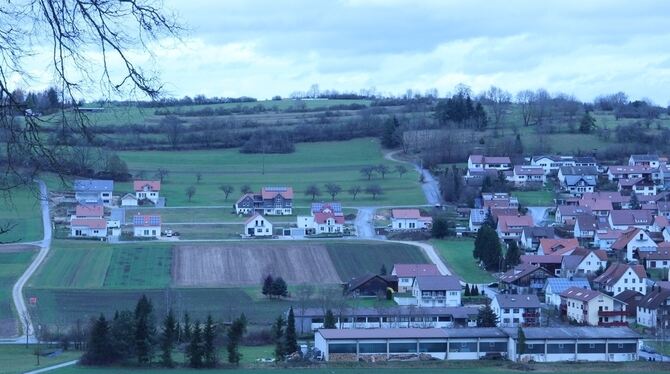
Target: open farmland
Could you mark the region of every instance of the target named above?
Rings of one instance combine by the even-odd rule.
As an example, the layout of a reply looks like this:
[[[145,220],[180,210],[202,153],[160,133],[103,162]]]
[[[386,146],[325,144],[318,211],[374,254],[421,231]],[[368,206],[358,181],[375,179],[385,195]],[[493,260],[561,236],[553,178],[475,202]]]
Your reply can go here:
[[[41,213],[39,201],[39,194],[37,191],[27,187],[21,187],[14,190],[9,194],[0,198],[0,225],[13,225],[12,230],[0,236],[0,242],[6,243],[15,242],[28,242],[42,240],[42,228]]]
[[[17,320],[15,317],[11,296],[13,284],[21,274],[25,271],[38,249],[37,247],[28,245],[4,245],[0,247],[0,337],[14,336],[17,332]]]
[[[175,246],[174,253],[173,276],[176,286],[207,286],[258,285],[265,275],[282,276],[289,284],[304,283],[331,284],[341,282],[324,245],[300,243],[283,242],[266,245],[258,243],[230,246],[197,246],[181,245]]]
[[[326,243],[328,252],[339,275],[343,281],[347,281],[355,277],[369,273],[378,274],[383,264],[389,272],[395,263],[425,263],[429,262],[419,248],[411,245],[396,243],[348,241]]]
[[[359,172],[364,166],[384,164],[393,170],[398,163],[384,159],[379,143],[376,139],[364,138],[341,142],[301,143],[296,145],[296,152],[289,154],[244,154],[234,149],[174,152],[158,151],[138,151],[120,152],[120,156],[126,161],[132,173],[144,172],[146,176],[151,176],[161,167],[170,171],[162,186],[161,195],[167,198],[167,206],[232,206],[240,195],[240,187],[247,184],[256,192],[262,187],[284,185],[293,187],[295,192],[294,206],[299,207],[309,206],[313,199],[303,193],[308,185],[316,184],[323,192],[316,200],[331,200],[324,192],[324,183],[338,183],[343,189],[336,199],[348,206],[383,205],[419,205],[425,203],[417,173],[413,169],[401,177],[393,171],[383,178],[377,174],[370,181]],[[385,192],[375,200],[362,191],[355,200],[346,191],[355,184],[364,188],[371,184],[379,184]],[[219,188],[222,184],[231,184],[236,191],[226,200]],[[119,191],[131,191],[131,183],[118,183],[115,189]],[[195,186],[196,192],[190,202],[184,192],[190,186]],[[202,173],[202,180],[198,183],[196,177],[197,172]]]
[[[442,240],[432,240],[431,242],[435,248],[445,261],[448,266],[453,273],[463,279],[464,282],[471,283],[488,283],[494,281],[494,278],[486,271],[478,266],[476,261],[472,255],[474,247],[474,241],[471,239],[459,239],[453,238]]]

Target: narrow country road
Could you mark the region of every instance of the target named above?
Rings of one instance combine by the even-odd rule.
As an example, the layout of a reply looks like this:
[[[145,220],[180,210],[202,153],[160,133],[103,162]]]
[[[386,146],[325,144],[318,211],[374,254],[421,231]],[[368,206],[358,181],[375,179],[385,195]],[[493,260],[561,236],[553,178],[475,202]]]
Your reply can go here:
[[[45,259],[50,249],[52,236],[52,230],[49,209],[48,191],[45,183],[41,180],[37,180],[40,191],[40,202],[42,217],[44,238],[39,244],[40,250],[36,257],[26,270],[17,281],[12,290],[12,296],[19,321],[24,327],[23,335],[13,339],[13,343],[25,343],[27,334],[29,343],[35,342],[32,321],[23,296],[23,288],[29,279]],[[28,323],[28,327],[26,330],[24,321],[27,319]]]
[[[396,150],[398,151],[389,152],[384,155],[385,159],[410,165],[419,173],[423,176],[422,189],[427,201],[431,206],[442,205],[443,202],[441,196],[438,182],[431,173],[427,170],[414,163],[398,159],[393,156],[401,152],[401,150]]]
[[[70,361],[39,369],[34,370],[32,371],[26,372],[23,374],[37,374],[47,372],[74,365],[78,363],[78,360],[74,360]]]
[[[355,221],[357,235],[359,239],[375,239],[375,234],[373,226],[373,219],[374,211],[378,208],[370,207],[359,207],[358,210]]]

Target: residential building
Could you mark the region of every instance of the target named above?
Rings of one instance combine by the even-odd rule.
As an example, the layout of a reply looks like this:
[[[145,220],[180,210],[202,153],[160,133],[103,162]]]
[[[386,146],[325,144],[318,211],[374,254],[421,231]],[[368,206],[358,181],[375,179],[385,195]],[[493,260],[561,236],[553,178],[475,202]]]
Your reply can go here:
[[[103,218],[88,217],[90,218],[74,218],[70,220],[70,236],[74,237],[89,238],[87,237],[99,238],[103,238],[107,237],[107,221]]]
[[[482,202],[481,207],[485,209],[502,208],[518,208],[519,205],[517,197],[512,196],[508,193],[503,193],[497,192],[495,193],[481,193],[481,200]]]
[[[624,230],[630,227],[635,227],[646,230],[649,230],[653,224],[654,218],[653,212],[648,210],[637,210],[628,209],[624,210],[616,210],[612,211],[609,217],[609,224],[612,229]]]
[[[613,263],[599,276],[594,279],[594,283],[597,288],[612,295],[616,295],[626,290],[631,290],[646,294],[646,281],[647,277],[643,265],[632,265],[620,263]]]
[[[573,287],[590,290],[591,288],[589,281],[585,278],[580,278],[575,277],[571,278],[548,278],[544,288],[544,300],[546,304],[559,308],[561,304],[561,299],[560,294],[569,288]]]
[[[391,359],[419,359],[419,353],[441,360],[477,360],[494,357],[506,358],[512,361],[529,362],[593,361],[614,362],[637,361],[642,338],[638,333],[626,327],[603,328],[599,327],[573,327],[526,327],[522,328],[525,339],[525,345],[522,354],[518,355],[516,351],[518,343],[518,328],[419,328],[397,329],[384,328],[378,329],[319,329],[315,334],[314,346],[321,352],[325,361],[373,361],[383,361]]]
[[[249,214],[256,212],[265,215],[292,215],[293,199],[294,193],[292,187],[263,187],[260,194],[252,193],[246,194],[239,198],[234,206],[235,210],[237,214]]]
[[[639,252],[639,259],[641,263],[647,270],[654,269],[670,269],[670,248],[669,250],[666,241],[663,248],[657,248],[657,250],[652,252]]]
[[[498,326],[503,327],[532,326],[538,326],[540,321],[541,310],[539,298],[535,295],[497,294],[491,303],[491,307],[498,318]]]
[[[563,190],[575,196],[581,196],[585,193],[593,193],[597,184],[598,170],[594,167],[587,167],[565,166],[559,169],[558,175],[558,179]]]
[[[469,327],[477,327],[478,307],[424,307],[411,306],[399,306],[384,308],[365,307],[361,308],[348,308],[333,311],[336,320],[335,325],[337,329],[361,329],[440,328]],[[297,331],[302,334],[323,328],[325,314],[323,308],[295,308],[294,312]]]
[[[345,286],[346,290],[346,294],[356,297],[372,297],[385,296],[388,288],[390,288],[394,292],[398,292],[398,278],[393,275],[387,275],[367,274],[350,280]]]
[[[521,234],[520,241],[521,246],[527,251],[537,251],[541,239],[553,239],[555,236],[555,231],[553,227],[549,226],[544,227],[536,226],[531,227],[524,227]]]
[[[666,329],[670,327],[670,289],[666,289],[658,287],[652,290],[639,301],[637,308],[637,324],[650,328],[661,328]]]
[[[73,185],[77,202],[81,204],[102,204],[109,207],[112,203],[112,197],[114,186],[114,182],[111,180],[97,180],[90,179],[86,180],[75,180]]]
[[[627,166],[629,165],[621,165],[617,166],[609,166],[607,174],[609,180],[615,182],[621,179],[644,178],[654,181],[656,183],[662,181],[659,168],[655,168],[641,165]]]
[[[507,239],[516,240],[520,239],[522,230],[527,227],[531,227],[534,226],[532,216],[528,215],[520,215],[519,214],[512,216],[498,216],[497,226],[496,230],[500,238],[500,239],[507,240]]]
[[[480,155],[470,155],[468,159],[468,169],[476,171],[491,170],[509,170],[513,167],[509,157],[484,156]]]
[[[77,205],[75,208],[75,214],[71,218],[104,218],[104,206],[99,204],[89,204],[87,205]]]
[[[146,200],[148,200],[155,205],[158,203],[161,186],[161,182],[158,180],[135,180],[133,184],[135,196],[139,202]]]
[[[603,250],[591,250],[583,248],[579,248],[570,255],[562,256],[561,268],[560,275],[563,277],[585,277],[590,278],[595,276],[600,271],[604,271],[607,266],[607,262],[608,258],[607,253]]]
[[[582,206],[574,205],[559,205],[556,210],[555,218],[555,222],[560,223],[558,224],[574,225],[576,220],[577,216],[584,215],[591,215],[593,214],[590,208]]]
[[[581,214],[576,217],[574,226],[573,231],[573,236],[577,239],[583,243],[588,243],[592,242],[594,238],[599,226],[598,221],[594,215]]]
[[[652,154],[634,154],[629,157],[628,166],[642,166],[654,168],[658,168],[660,165],[660,159],[658,155]]]
[[[506,177],[506,180],[512,183],[518,187],[522,187],[532,185],[542,185],[546,182],[546,178],[545,171],[542,167],[538,166],[519,165],[515,165],[509,176]]]
[[[442,275],[435,264],[394,264],[391,274],[398,278],[398,292],[402,293],[407,292],[411,292],[414,286],[415,282],[417,276],[437,276]]]
[[[614,210],[612,200],[602,198],[598,199],[587,199],[583,197],[579,201],[579,207],[590,209],[590,213],[598,217],[605,217],[609,216],[610,212]]]
[[[121,206],[124,207],[129,206],[133,207],[139,205],[139,202],[135,194],[127,193],[121,198]]]
[[[617,186],[618,191],[625,195],[631,196],[629,195],[635,194],[639,196],[652,196],[657,194],[657,188],[656,184],[652,181],[648,179],[644,178],[619,178]]]
[[[561,293],[561,311],[569,320],[579,324],[584,324],[592,326],[627,326],[626,313],[626,304],[614,298],[596,290],[588,290],[577,287],[571,287]]]
[[[553,173],[558,173],[560,167],[567,166],[575,166],[575,162],[574,157],[570,156],[546,155],[542,155],[540,156],[535,156],[531,158],[531,165],[541,167],[542,167],[546,176]]]
[[[540,243],[538,247],[538,255],[555,255],[560,256],[572,253],[579,245],[579,241],[575,238],[571,238],[567,239],[562,238],[560,239],[540,239]]]
[[[426,216],[422,216],[419,209],[392,209],[391,224],[393,230],[422,230],[429,229],[432,225],[432,217]]]
[[[620,237],[611,245],[611,250],[616,252],[619,259],[623,261],[633,261],[638,253],[647,252],[655,252],[658,246],[656,242],[652,239],[646,231],[634,227],[630,227],[622,231]]]
[[[470,232],[476,233],[481,227],[485,221],[488,213],[488,209],[482,209],[474,208],[470,209],[470,213],[468,223],[468,227]]]
[[[461,306],[461,293],[462,289],[459,279],[453,276],[443,275],[422,275],[416,277],[412,290],[412,294],[416,300],[418,306],[427,307]]]
[[[161,217],[158,215],[142,215],[138,214],[138,215],[133,216],[133,221],[134,237],[151,237],[160,238],[161,234]]]
[[[564,256],[556,256],[534,255],[522,255],[520,258],[521,264],[525,264],[532,265],[537,267],[541,267],[546,270],[550,274],[556,276],[560,276],[561,272],[561,263]]]
[[[554,276],[542,267],[528,264],[520,264],[501,275],[500,280],[500,288],[507,292],[519,294],[536,294],[541,292],[546,282],[546,279]]]
[[[626,304],[626,320],[628,324],[632,324],[636,323],[637,317],[637,306],[641,300],[645,295],[633,290],[626,290],[613,297],[621,302]]]
[[[273,224],[260,214],[255,212],[251,217],[247,218],[244,224],[244,230],[243,235],[247,237],[273,237]]]
[[[602,229],[599,229],[596,233],[594,237],[593,243],[596,248],[606,250],[610,250],[613,244],[618,240],[621,235],[623,231],[619,230],[614,230],[606,228]]]
[[[299,228],[304,228],[307,235],[321,234],[344,233],[344,228],[345,218],[340,203],[334,203],[313,203],[311,209],[311,216],[298,216],[297,219]]]

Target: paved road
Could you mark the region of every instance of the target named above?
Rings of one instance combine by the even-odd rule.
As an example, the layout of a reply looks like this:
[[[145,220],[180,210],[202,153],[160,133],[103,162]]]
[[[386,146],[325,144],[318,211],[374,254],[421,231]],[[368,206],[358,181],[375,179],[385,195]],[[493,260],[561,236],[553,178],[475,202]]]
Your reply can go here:
[[[49,211],[48,191],[44,182],[37,179],[40,191],[40,201],[42,216],[44,237],[40,244],[40,251],[33,261],[17,281],[12,290],[12,296],[19,320],[23,324],[26,317],[29,322],[29,328],[25,331],[23,336],[20,336],[14,339],[13,343],[25,343],[27,334],[29,338],[28,340],[30,343],[35,342],[33,335],[33,328],[31,319],[23,297],[23,288],[28,280],[44,260],[50,250],[52,235],[52,229]],[[9,343],[9,340],[3,340],[3,343]]]
[[[527,207],[532,216],[534,225],[537,226],[546,226],[546,222],[548,215],[548,211],[549,207]]]
[[[373,223],[373,219],[374,211],[378,208],[372,207],[359,207],[358,210],[354,224],[355,224],[356,228],[357,235],[359,239],[373,239],[377,238],[374,231]]]
[[[78,363],[78,360],[74,360],[70,361],[55,365],[35,370],[23,373],[26,374],[37,374],[46,372],[58,369],[65,367],[74,365]]]
[[[424,182],[422,186],[423,191],[428,203],[432,206],[434,206],[438,204],[442,205],[443,203],[441,196],[438,182],[428,170],[422,168],[418,165],[414,163],[398,159],[394,156],[402,151],[398,150],[391,152],[385,154],[384,157],[389,160],[397,162],[404,163],[410,165],[418,172],[423,176]]]

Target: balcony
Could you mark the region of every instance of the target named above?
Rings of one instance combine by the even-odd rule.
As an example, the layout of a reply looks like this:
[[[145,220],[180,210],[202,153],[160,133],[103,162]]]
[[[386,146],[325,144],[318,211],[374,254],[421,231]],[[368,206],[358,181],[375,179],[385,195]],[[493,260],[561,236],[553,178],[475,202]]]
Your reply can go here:
[[[598,316],[606,317],[615,316],[626,316],[627,314],[627,312],[622,310],[614,311],[600,311],[599,309],[598,314]]]
[[[628,325],[628,323],[623,321],[617,321],[615,322],[600,322],[599,321],[598,326],[609,327],[627,327]]]
[[[525,318],[537,318],[539,317],[539,313],[535,312],[526,312],[521,315]]]

